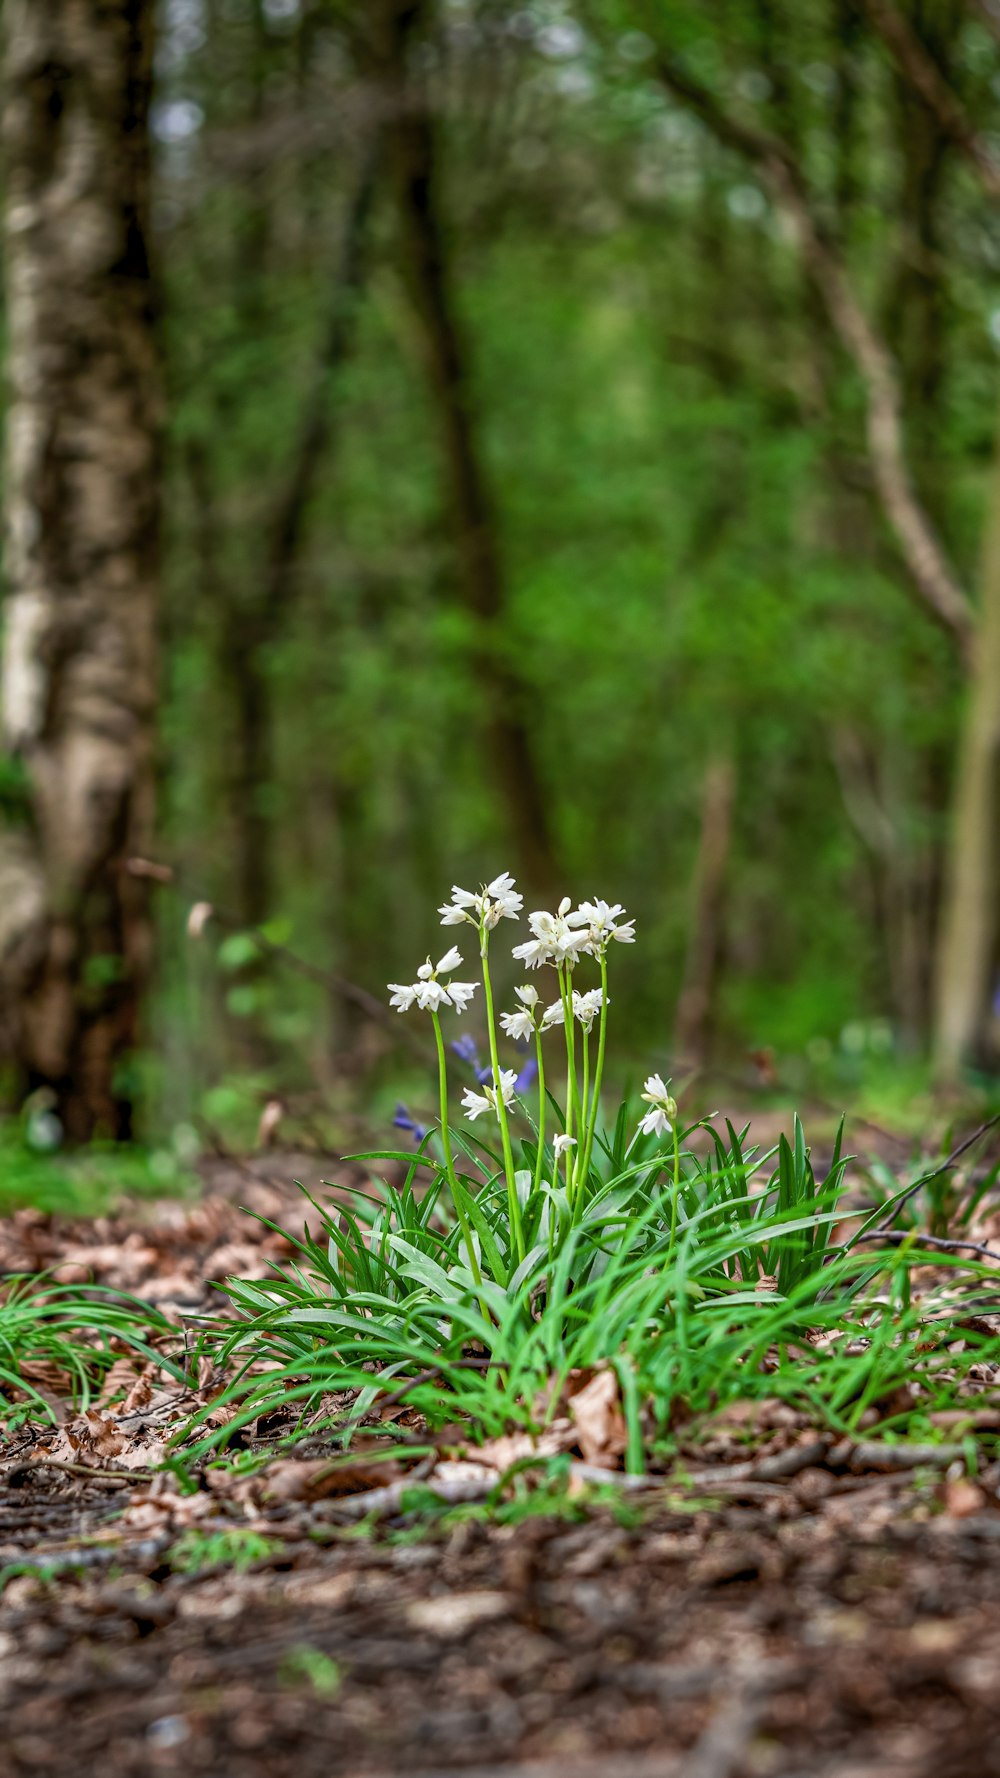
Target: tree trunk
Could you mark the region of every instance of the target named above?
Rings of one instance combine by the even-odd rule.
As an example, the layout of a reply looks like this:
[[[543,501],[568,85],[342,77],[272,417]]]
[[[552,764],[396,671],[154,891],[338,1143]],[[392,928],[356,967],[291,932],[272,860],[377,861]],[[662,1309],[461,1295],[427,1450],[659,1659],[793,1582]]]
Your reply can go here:
[[[979,1056],[985,1046],[997,934],[1000,893],[1000,528],[1000,440],[998,436],[983,561],[979,629],[972,661],[958,760],[943,913],[936,957],[936,1010],[934,1056],[937,1075],[943,1082],[956,1078],[963,1063]]]
[[[475,628],[474,665],[482,695],[487,758],[526,884],[537,893],[554,893],[558,872],[546,797],[537,768],[530,730],[529,697],[504,648],[505,585],[498,526],[482,457],[468,373],[467,356],[452,289],[446,230],[440,206],[436,129],[427,94],[413,74],[409,52],[412,38],[426,24],[430,10],[425,0],[384,0],[374,17],[373,49],[387,96],[386,138],[389,167],[398,204],[405,275],[420,327],[442,443],[460,587]]]
[[[0,834],[0,876],[14,877],[20,894],[0,905],[0,974],[4,991],[6,1046],[26,1083],[50,1087],[69,1139],[129,1134],[132,1113],[122,1065],[133,1047],[151,945],[144,884],[120,868],[131,852],[147,852],[151,836],[155,626],[157,596],[160,390],[148,261],[149,135],[154,0],[7,0],[4,12],[7,286],[11,375],[5,488],[8,592],[2,690],[5,742],[25,770],[26,832]]]

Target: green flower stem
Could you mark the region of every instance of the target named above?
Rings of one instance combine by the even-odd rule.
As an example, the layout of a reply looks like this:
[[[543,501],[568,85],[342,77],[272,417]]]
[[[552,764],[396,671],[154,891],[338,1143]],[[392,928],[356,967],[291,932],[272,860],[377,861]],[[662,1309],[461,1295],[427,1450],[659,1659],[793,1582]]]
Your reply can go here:
[[[573,1169],[573,1190],[579,1195],[584,1177],[582,1166],[586,1144],[586,1134],[589,1128],[589,1067],[590,1033],[584,1028],[582,1040],[583,1058],[582,1092],[580,1122],[580,1139],[576,1148]],[[567,1182],[569,1185],[569,1163],[567,1158]]]
[[[458,1187],[450,1138],[447,1101],[447,1069],[445,1048],[438,1013],[432,1010],[431,1014],[438,1054],[440,1102],[440,1127],[447,1175],[452,1194],[452,1201],[460,1224],[472,1274],[477,1290],[481,1292],[482,1276],[470,1229],[461,1200]],[[485,1320],[489,1322],[494,1320],[481,1294],[479,1304]]]
[[[546,1117],[546,1094],[543,1049],[540,1031],[536,1031],[536,1053],[538,1073],[539,1101],[539,1108],[537,1124],[537,1140],[538,1144],[533,1188],[536,1192],[540,1189],[544,1150],[544,1144]]]
[[[669,1251],[672,1255],[675,1244],[677,1228],[680,1181],[679,1137],[675,1118],[672,1123],[672,1127],[674,1154],[674,1168],[671,1207],[671,1218]]]
[[[498,1119],[501,1136],[511,1229],[519,1263],[527,1256],[520,1205],[517,1194],[514,1163],[507,1113],[501,1086],[494,1006],[488,959],[488,934],[484,929],[481,933],[481,959],[487,1015],[489,1044]]]
[[[567,1077],[564,1128],[567,1135],[572,1136],[575,1123],[579,1123],[576,1072],[575,1045],[575,1034],[572,1011],[572,994],[569,971],[559,966],[557,972],[563,1010],[567,1057]]]
[[[598,1044],[598,1050],[584,1150],[580,1166],[580,1178],[585,1181],[589,1175],[590,1160],[599,1109],[605,1057],[608,996],[608,975],[606,953],[600,956],[601,978],[601,1003]]]

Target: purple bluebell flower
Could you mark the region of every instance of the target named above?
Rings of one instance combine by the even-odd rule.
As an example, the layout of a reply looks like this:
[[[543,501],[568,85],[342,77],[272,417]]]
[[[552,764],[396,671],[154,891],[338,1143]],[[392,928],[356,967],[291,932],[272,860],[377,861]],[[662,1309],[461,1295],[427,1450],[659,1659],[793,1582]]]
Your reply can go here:
[[[400,1101],[397,1105],[393,1121],[394,1127],[412,1134],[418,1147],[428,1133],[428,1129],[413,1119],[404,1104]]]
[[[514,1092],[518,1095],[523,1095],[536,1079],[538,1071],[537,1058],[533,1055],[526,1059],[522,1068],[515,1081]]]
[[[459,1060],[478,1067],[478,1052],[476,1042],[471,1033],[465,1033],[458,1039],[451,1042],[450,1047]]]

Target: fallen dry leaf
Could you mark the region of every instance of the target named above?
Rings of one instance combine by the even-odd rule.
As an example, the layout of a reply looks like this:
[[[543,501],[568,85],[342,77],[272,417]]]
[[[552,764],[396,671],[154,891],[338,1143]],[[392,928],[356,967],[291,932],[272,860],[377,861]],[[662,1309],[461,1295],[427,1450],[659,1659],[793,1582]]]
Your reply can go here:
[[[983,1489],[967,1477],[959,1477],[945,1482],[943,1492],[945,1510],[950,1517],[964,1519],[982,1511],[988,1504],[987,1497]]]
[[[405,1611],[406,1620],[411,1627],[443,1638],[460,1637],[478,1624],[508,1615],[510,1604],[506,1594],[485,1590],[440,1595],[410,1603]]]
[[[598,1371],[584,1387],[570,1397],[569,1406],[576,1427],[577,1441],[584,1461],[600,1467],[617,1468],[618,1460],[627,1448],[628,1438],[626,1423],[621,1409],[618,1379],[611,1369]]]

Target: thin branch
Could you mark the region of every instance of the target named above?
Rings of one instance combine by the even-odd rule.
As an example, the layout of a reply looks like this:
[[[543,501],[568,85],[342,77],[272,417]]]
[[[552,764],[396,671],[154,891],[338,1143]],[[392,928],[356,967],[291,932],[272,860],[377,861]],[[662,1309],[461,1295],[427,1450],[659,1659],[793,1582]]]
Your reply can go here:
[[[426,1062],[430,1052],[413,1030],[389,1010],[378,998],[362,987],[335,973],[310,963],[288,947],[273,940],[258,927],[251,926],[197,892],[171,866],[143,858],[133,857],[126,860],[123,867],[128,874],[178,889],[194,906],[207,908],[206,921],[210,918],[229,931],[248,932],[260,949],[300,975],[356,1006],[370,1018],[388,1027]]]
[[[892,0],[862,0],[872,24],[891,52],[900,70],[936,118],[945,133],[975,167],[987,192],[994,198],[1000,197],[1000,166],[987,143],[974,127],[950,85],[910,23],[898,10]],[[999,10],[995,20],[995,28],[1000,29]]]
[[[980,1137],[1000,1122],[1000,1112],[985,1122],[953,1150],[941,1166],[918,1179],[908,1192],[894,1202],[886,1218],[872,1231],[873,1235],[883,1235],[890,1229],[899,1212],[916,1194],[926,1184],[952,1168],[959,1158],[978,1141]]]
[[[914,488],[904,452],[899,383],[892,356],[872,326],[854,292],[846,267],[819,223],[802,172],[785,144],[777,137],[733,115],[722,107],[715,96],[660,50],[654,66],[663,85],[702,120],[719,142],[753,162],[791,223],[803,255],[839,340],[860,374],[866,393],[868,443],[876,489],[915,587],[928,608],[955,638],[965,659],[970,654],[976,627],[975,611],[948,560]]]
[[[900,1230],[877,1229],[859,1234],[855,1239],[854,1245],[878,1240],[895,1248],[911,1243],[916,1248],[928,1247],[945,1251],[967,1251],[995,1261],[1000,1261],[1000,1251],[985,1244],[969,1241],[932,1236],[923,1232]]]

